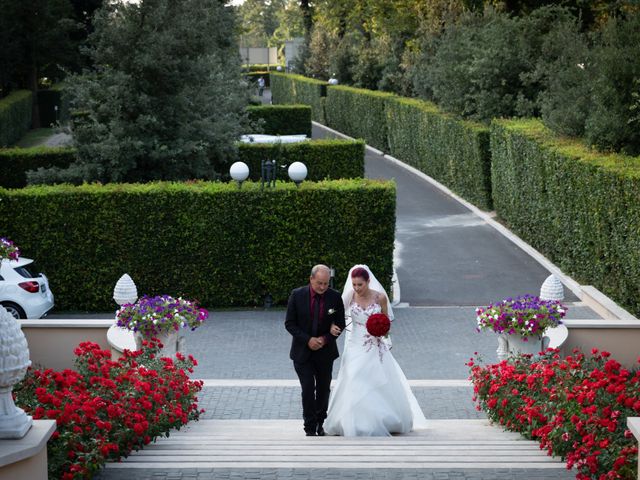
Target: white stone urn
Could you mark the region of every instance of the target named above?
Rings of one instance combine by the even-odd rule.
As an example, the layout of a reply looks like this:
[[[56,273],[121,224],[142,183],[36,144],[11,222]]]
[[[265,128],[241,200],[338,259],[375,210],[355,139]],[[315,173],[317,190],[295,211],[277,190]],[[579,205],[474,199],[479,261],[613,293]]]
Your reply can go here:
[[[4,307],[0,306],[0,438],[18,439],[24,437],[33,423],[32,417],[27,415],[21,408],[16,407],[12,395],[12,387],[23,378],[28,368],[31,364],[27,341],[17,321]]]
[[[543,347],[543,335],[529,336],[526,341],[521,335],[515,334],[500,334],[498,337],[498,344],[497,355],[500,361],[514,355],[525,354],[538,355],[540,352],[545,350]]]
[[[180,331],[172,330],[171,332],[167,333],[156,334],[155,337],[162,342],[163,346],[159,353],[160,356],[165,357],[175,357],[176,353],[179,352],[183,353],[185,348],[185,340],[184,336],[180,335]],[[139,332],[135,332],[134,336],[136,344],[136,349],[139,350],[142,348],[142,342],[144,338]]]

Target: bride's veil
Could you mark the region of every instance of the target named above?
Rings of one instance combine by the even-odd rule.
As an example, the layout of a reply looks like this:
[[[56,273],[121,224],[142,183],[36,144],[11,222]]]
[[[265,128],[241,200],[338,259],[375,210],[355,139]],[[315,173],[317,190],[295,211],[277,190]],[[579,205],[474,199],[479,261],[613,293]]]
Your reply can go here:
[[[371,271],[367,265],[361,264],[357,264],[350,269],[345,282],[342,294],[342,297],[346,313],[349,314],[349,307],[353,298],[354,291],[352,284],[351,275],[354,269],[359,268],[365,269],[369,275],[369,288],[370,288],[384,295],[387,300],[388,317],[392,320],[394,319],[391,303],[387,294],[384,288]]]

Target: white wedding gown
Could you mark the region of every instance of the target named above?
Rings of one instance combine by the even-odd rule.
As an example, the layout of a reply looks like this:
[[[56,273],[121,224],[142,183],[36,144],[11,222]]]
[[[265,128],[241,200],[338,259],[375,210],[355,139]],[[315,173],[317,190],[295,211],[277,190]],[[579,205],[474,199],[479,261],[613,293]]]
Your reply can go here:
[[[353,301],[350,306],[351,324],[345,330],[345,343],[339,373],[334,387],[331,392],[327,417],[324,423],[325,432],[329,435],[356,436],[389,436],[393,433],[406,433],[414,429],[426,428],[427,422],[402,370],[389,350],[391,341],[383,339],[382,349],[375,342],[371,348],[364,342],[371,341],[366,329],[366,322],[370,314],[381,312],[381,307],[376,302],[364,310]]]

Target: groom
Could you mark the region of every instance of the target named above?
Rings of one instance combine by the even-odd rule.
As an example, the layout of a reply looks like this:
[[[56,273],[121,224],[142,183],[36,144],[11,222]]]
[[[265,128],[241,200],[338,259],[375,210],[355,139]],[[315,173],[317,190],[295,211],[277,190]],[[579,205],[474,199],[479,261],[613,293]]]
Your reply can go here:
[[[324,435],[323,423],[327,414],[333,363],[339,355],[336,343],[336,338],[345,326],[345,314],[343,302],[339,292],[329,288],[330,270],[326,265],[317,265],[312,268],[309,285],[294,289],[289,298],[285,323],[286,330],[293,336],[290,355],[301,384],[304,427],[307,436]]]

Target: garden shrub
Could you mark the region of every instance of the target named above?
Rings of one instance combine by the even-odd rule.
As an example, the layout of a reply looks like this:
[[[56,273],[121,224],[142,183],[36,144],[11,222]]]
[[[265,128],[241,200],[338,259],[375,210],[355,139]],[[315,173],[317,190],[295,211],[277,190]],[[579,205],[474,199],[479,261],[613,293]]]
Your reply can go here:
[[[324,98],[327,94],[327,82],[308,78],[301,75],[278,73],[280,72],[271,72],[271,88],[272,100],[274,104],[303,104],[310,105],[312,109],[312,120],[324,124],[326,124],[324,108]]]
[[[393,156],[425,173],[478,207],[487,210],[492,209],[491,190],[491,157],[489,149],[489,129],[481,124],[459,120],[441,111],[433,104],[419,100],[395,97],[387,102],[387,124],[389,140],[389,152]]]
[[[91,478],[108,461],[117,461],[162,436],[169,436],[169,432],[199,418],[196,394],[202,389],[202,382],[189,380],[188,374],[197,363],[192,356],[186,358],[178,352],[175,360],[159,357],[159,341],[145,341],[142,350],[133,352],[126,350],[122,358],[112,362],[110,351],[100,350],[99,345],[89,342],[82,343],[76,350],[75,370],[57,371],[29,369],[25,378],[13,388],[16,403],[35,419],[56,419],[56,429],[47,445],[49,478],[69,480]]]
[[[6,147],[14,144],[31,128],[32,116],[32,103],[33,95],[31,91],[25,90],[19,90],[13,92],[4,98],[0,99],[0,147]]]
[[[245,143],[239,144],[239,159],[249,166],[250,178],[256,181],[260,180],[262,160],[276,160],[279,165],[285,166],[297,161],[304,163],[308,171],[306,180],[317,181],[328,179],[364,178],[365,143],[360,140],[339,140],[327,139],[285,144],[257,144]],[[288,175],[286,171],[282,171],[277,174],[281,180],[288,180]]]
[[[352,137],[364,139],[367,144],[385,152],[389,151],[387,135],[387,125],[385,109],[386,103],[395,96],[388,93],[342,86],[330,86],[327,90],[327,97],[325,106],[327,125],[332,128]]]
[[[491,127],[492,183],[493,204],[498,215],[517,235],[540,251],[563,271],[581,283],[594,286],[636,315],[640,315],[640,200],[637,193],[640,189],[640,158],[614,154],[601,154],[588,149],[579,141],[556,136],[538,120],[494,120]]]
[[[640,381],[640,370],[630,371],[624,368],[606,352],[592,351],[592,355],[588,356],[578,351],[562,359],[558,350],[550,350],[540,357],[522,356],[512,357],[497,364],[483,366],[473,359],[468,363],[474,388],[474,399],[492,422],[540,442],[540,447],[551,455],[558,456],[567,462],[567,468],[576,468],[578,480],[603,479],[637,479],[637,465],[638,447],[633,434],[627,429],[626,418],[640,416],[640,396],[638,388]]]
[[[262,106],[251,106],[247,108],[250,121],[257,122],[263,120],[261,133],[275,135],[304,134],[311,138],[312,131],[311,114],[311,107],[307,105],[266,105]]]
[[[21,188],[27,185],[28,181],[28,171],[44,168],[58,167],[63,168],[69,166],[75,159],[75,149],[68,147],[48,147],[40,146],[29,148],[16,148],[0,149],[0,187],[9,188]]]
[[[56,308],[61,310],[108,311],[113,309],[113,287],[124,271],[130,274],[140,291],[148,295],[169,294],[197,300],[205,307],[262,306],[267,292],[273,297],[274,304],[285,305],[292,288],[307,280],[312,265],[324,263],[334,268],[338,279],[344,278],[352,264],[367,263],[388,289],[391,283],[395,229],[395,184],[390,181],[349,179],[318,182],[304,182],[298,187],[291,182],[278,182],[275,188],[260,188],[260,183],[244,182],[240,189],[237,184],[203,182],[130,184],[33,186],[22,189],[0,191],[0,230],[19,245],[25,256],[37,259],[41,270],[46,273],[56,296]],[[83,294],[78,296],[78,278],[83,283]],[[359,241],[353,242],[354,231]]]

